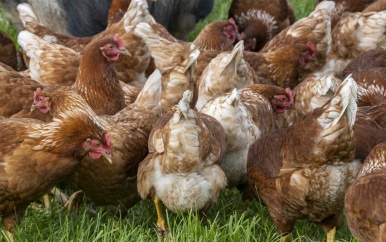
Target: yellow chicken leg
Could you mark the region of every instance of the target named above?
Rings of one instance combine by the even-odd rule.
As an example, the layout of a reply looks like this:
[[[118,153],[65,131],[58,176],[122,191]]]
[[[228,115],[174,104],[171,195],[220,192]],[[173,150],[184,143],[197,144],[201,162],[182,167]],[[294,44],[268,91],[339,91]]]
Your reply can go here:
[[[153,203],[154,202],[157,214],[157,229],[159,237],[167,237],[168,233],[168,229],[162,213],[162,205],[159,200],[159,198],[155,195],[153,199]]]
[[[286,242],[287,238],[288,238],[289,234],[285,235],[282,235],[280,239],[280,242]]]
[[[48,194],[45,194],[43,197],[44,204],[46,209],[49,210],[51,206],[51,204],[50,199]]]
[[[334,242],[334,240],[336,233],[336,227],[334,227],[334,228],[330,230],[327,234],[327,242]]]
[[[6,231],[7,241],[14,242],[14,237],[12,232],[8,231]]]

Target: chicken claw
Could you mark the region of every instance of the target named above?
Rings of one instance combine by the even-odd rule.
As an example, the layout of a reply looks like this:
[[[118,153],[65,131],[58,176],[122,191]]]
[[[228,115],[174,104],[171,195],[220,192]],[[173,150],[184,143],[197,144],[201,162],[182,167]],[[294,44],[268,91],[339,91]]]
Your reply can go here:
[[[154,202],[157,214],[157,231],[159,238],[167,238],[169,233],[162,211],[162,205],[160,202],[160,201],[156,194],[153,199],[153,203]]]
[[[67,208],[69,214],[70,214],[75,206],[75,211],[77,215],[79,211],[79,209],[83,204],[83,199],[84,195],[83,191],[79,190],[71,195],[67,202],[64,204],[64,208]]]

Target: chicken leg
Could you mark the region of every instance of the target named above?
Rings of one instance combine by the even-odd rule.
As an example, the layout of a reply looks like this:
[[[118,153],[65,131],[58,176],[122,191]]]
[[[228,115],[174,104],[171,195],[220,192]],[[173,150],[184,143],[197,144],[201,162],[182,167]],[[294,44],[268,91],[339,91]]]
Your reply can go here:
[[[287,238],[288,238],[289,234],[285,235],[282,235],[280,238],[280,242],[286,242]]]
[[[14,239],[13,233],[9,231],[4,232],[6,233],[7,241],[12,242],[16,241]]]
[[[153,202],[154,202],[157,214],[157,229],[158,235],[161,239],[162,237],[166,238],[169,232],[163,215],[162,210],[162,204],[161,204],[159,199],[156,194],[155,196],[154,194]]]
[[[336,227],[334,227],[334,228],[330,230],[327,234],[327,242],[334,242],[334,240],[336,233]]]

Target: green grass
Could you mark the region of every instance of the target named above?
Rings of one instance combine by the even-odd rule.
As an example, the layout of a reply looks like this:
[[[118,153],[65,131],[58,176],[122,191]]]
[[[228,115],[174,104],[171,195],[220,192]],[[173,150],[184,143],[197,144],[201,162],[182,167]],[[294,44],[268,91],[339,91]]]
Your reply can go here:
[[[149,200],[140,202],[129,210],[128,216],[124,218],[118,218],[100,209],[96,216],[88,215],[86,208],[92,206],[88,202],[77,217],[73,214],[67,216],[65,211],[61,211],[61,204],[55,203],[50,211],[37,211],[29,208],[22,223],[15,232],[16,241],[51,241],[55,242],[80,241],[96,241],[100,242],[121,241],[134,241],[143,242],[158,241],[155,224],[156,220],[155,208]],[[267,209],[256,201],[252,202],[246,211],[241,211],[242,202],[240,194],[235,190],[226,191],[219,199],[218,203],[211,207],[207,215],[207,222],[201,223],[198,215],[194,213],[181,215],[166,211],[165,215],[172,235],[169,241],[252,241],[263,242],[278,241],[279,237]],[[320,228],[306,221],[298,221],[288,241],[306,242],[317,241],[325,241],[325,234]],[[216,0],[214,11],[206,20],[200,23],[192,34],[191,39],[195,37],[203,26],[209,22],[219,19],[226,19],[230,0]],[[288,0],[294,8],[297,19],[306,16],[313,9],[315,0]],[[343,223],[336,236],[336,241],[356,241],[351,235],[345,223]],[[15,38],[15,34],[9,22],[2,19],[3,15],[0,8],[0,29],[5,31]],[[0,242],[6,241],[5,237],[0,235]]]
[[[6,33],[13,39],[14,43],[16,43],[16,40],[17,36],[11,23],[5,16],[4,12],[0,7],[0,31],[2,31]]]
[[[22,223],[15,232],[15,241],[101,241],[141,241],[145,242],[158,241],[156,229],[156,215],[154,205],[150,200],[140,202],[130,210],[126,218],[119,218],[103,211],[99,210],[96,216],[91,215],[86,212],[86,208],[92,205],[87,203],[78,216],[71,214],[66,217],[66,212],[61,210],[61,204],[55,203],[50,211],[37,211],[29,208]],[[235,190],[224,191],[217,204],[208,209],[207,220],[201,224],[199,215],[195,213],[181,214],[176,214],[166,211],[165,217],[169,226],[171,235],[169,241],[216,241],[220,242],[237,241],[243,241],[270,242],[279,240],[279,236],[276,231],[272,221],[266,208],[256,201],[252,202],[246,211],[241,211],[242,203],[240,193]],[[325,234],[320,228],[306,221],[299,221],[291,235],[289,241],[325,241]],[[345,224],[338,231],[335,241],[354,241]]]

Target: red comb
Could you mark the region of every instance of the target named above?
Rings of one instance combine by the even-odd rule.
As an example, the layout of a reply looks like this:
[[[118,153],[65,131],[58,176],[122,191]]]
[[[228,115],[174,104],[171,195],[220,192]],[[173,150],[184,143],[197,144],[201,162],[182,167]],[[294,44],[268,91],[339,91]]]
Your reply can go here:
[[[110,147],[111,147],[111,138],[110,134],[106,133],[104,136],[106,141],[107,146]]]
[[[36,98],[41,92],[42,91],[40,87],[39,86],[36,90],[35,92],[34,90],[34,101]]]
[[[118,34],[115,34],[114,37],[114,41],[118,44],[119,48],[124,48],[124,44],[122,40],[121,39]]]

